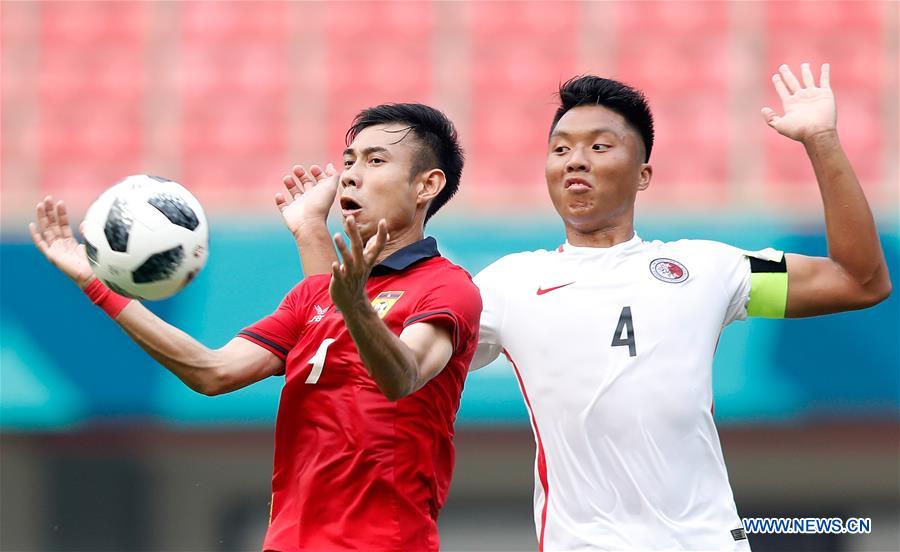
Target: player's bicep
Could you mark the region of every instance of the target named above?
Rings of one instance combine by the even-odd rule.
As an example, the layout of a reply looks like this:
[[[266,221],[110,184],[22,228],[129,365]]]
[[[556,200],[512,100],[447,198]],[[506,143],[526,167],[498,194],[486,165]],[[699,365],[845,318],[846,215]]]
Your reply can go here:
[[[244,338],[237,337],[215,352],[217,360],[216,367],[220,391],[224,393],[242,388],[271,376],[281,373],[284,369],[284,361],[272,351]]]
[[[787,287],[787,298],[785,316],[793,318],[814,316],[863,308],[870,305],[866,288],[853,279],[839,264],[826,257],[813,257],[796,254],[786,254],[786,261],[788,278]]]
[[[443,325],[426,322],[412,323],[403,329],[399,338],[413,353],[418,369],[417,385],[413,392],[417,391],[446,367],[453,354],[453,337],[451,331]]]

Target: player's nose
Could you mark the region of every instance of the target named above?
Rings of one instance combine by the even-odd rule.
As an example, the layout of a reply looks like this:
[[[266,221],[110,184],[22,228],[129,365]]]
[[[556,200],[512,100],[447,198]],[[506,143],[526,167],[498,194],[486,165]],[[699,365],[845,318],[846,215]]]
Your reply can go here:
[[[583,148],[574,148],[571,153],[566,163],[566,172],[585,172],[590,170],[590,164],[582,149]]]
[[[350,187],[354,187],[359,188],[361,183],[361,178],[351,169],[343,172],[341,176],[340,181],[341,187],[345,188]]]

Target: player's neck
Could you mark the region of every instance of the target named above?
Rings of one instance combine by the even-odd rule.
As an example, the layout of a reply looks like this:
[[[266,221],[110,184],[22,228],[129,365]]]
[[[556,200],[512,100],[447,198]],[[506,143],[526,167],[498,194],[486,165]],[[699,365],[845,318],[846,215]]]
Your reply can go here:
[[[415,226],[390,232],[390,238],[386,244],[384,249],[377,259],[378,264],[394,253],[407,246],[424,239],[424,230],[421,226],[413,225]]]
[[[585,247],[608,248],[627,241],[631,239],[634,235],[634,231],[633,222],[629,221],[627,223],[607,225],[589,229],[579,229],[566,224],[566,237],[569,244],[576,247]]]

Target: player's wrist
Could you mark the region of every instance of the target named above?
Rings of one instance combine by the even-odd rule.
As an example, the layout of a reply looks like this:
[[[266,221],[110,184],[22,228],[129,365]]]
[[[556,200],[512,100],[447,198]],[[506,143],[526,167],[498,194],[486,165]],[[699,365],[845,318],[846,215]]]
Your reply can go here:
[[[99,280],[92,274],[85,278],[76,278],[75,281],[76,285],[83,291],[92,283]]]
[[[326,241],[330,241],[330,235],[327,226],[327,211],[323,214],[306,216],[297,223],[292,229],[292,233],[297,243],[302,245],[307,242],[317,240],[324,236]]]
[[[799,140],[802,143],[807,147],[828,146],[833,146],[839,143],[837,131],[834,127],[822,128],[824,129],[813,130]]]
[[[99,307],[112,318],[115,319],[121,312],[132,300],[115,293],[111,290],[101,281],[93,276],[84,288],[83,286],[83,292],[87,295],[91,302]]]

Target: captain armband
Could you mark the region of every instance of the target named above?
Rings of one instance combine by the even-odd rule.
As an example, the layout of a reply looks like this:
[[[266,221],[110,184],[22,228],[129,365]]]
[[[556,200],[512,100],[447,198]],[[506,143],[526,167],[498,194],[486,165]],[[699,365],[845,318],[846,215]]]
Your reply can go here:
[[[750,261],[751,277],[751,285],[747,309],[747,316],[769,318],[784,318],[786,309],[788,286],[788,276],[784,252],[772,252],[773,254],[755,256],[753,252],[747,254]],[[764,252],[769,253],[770,249]]]

